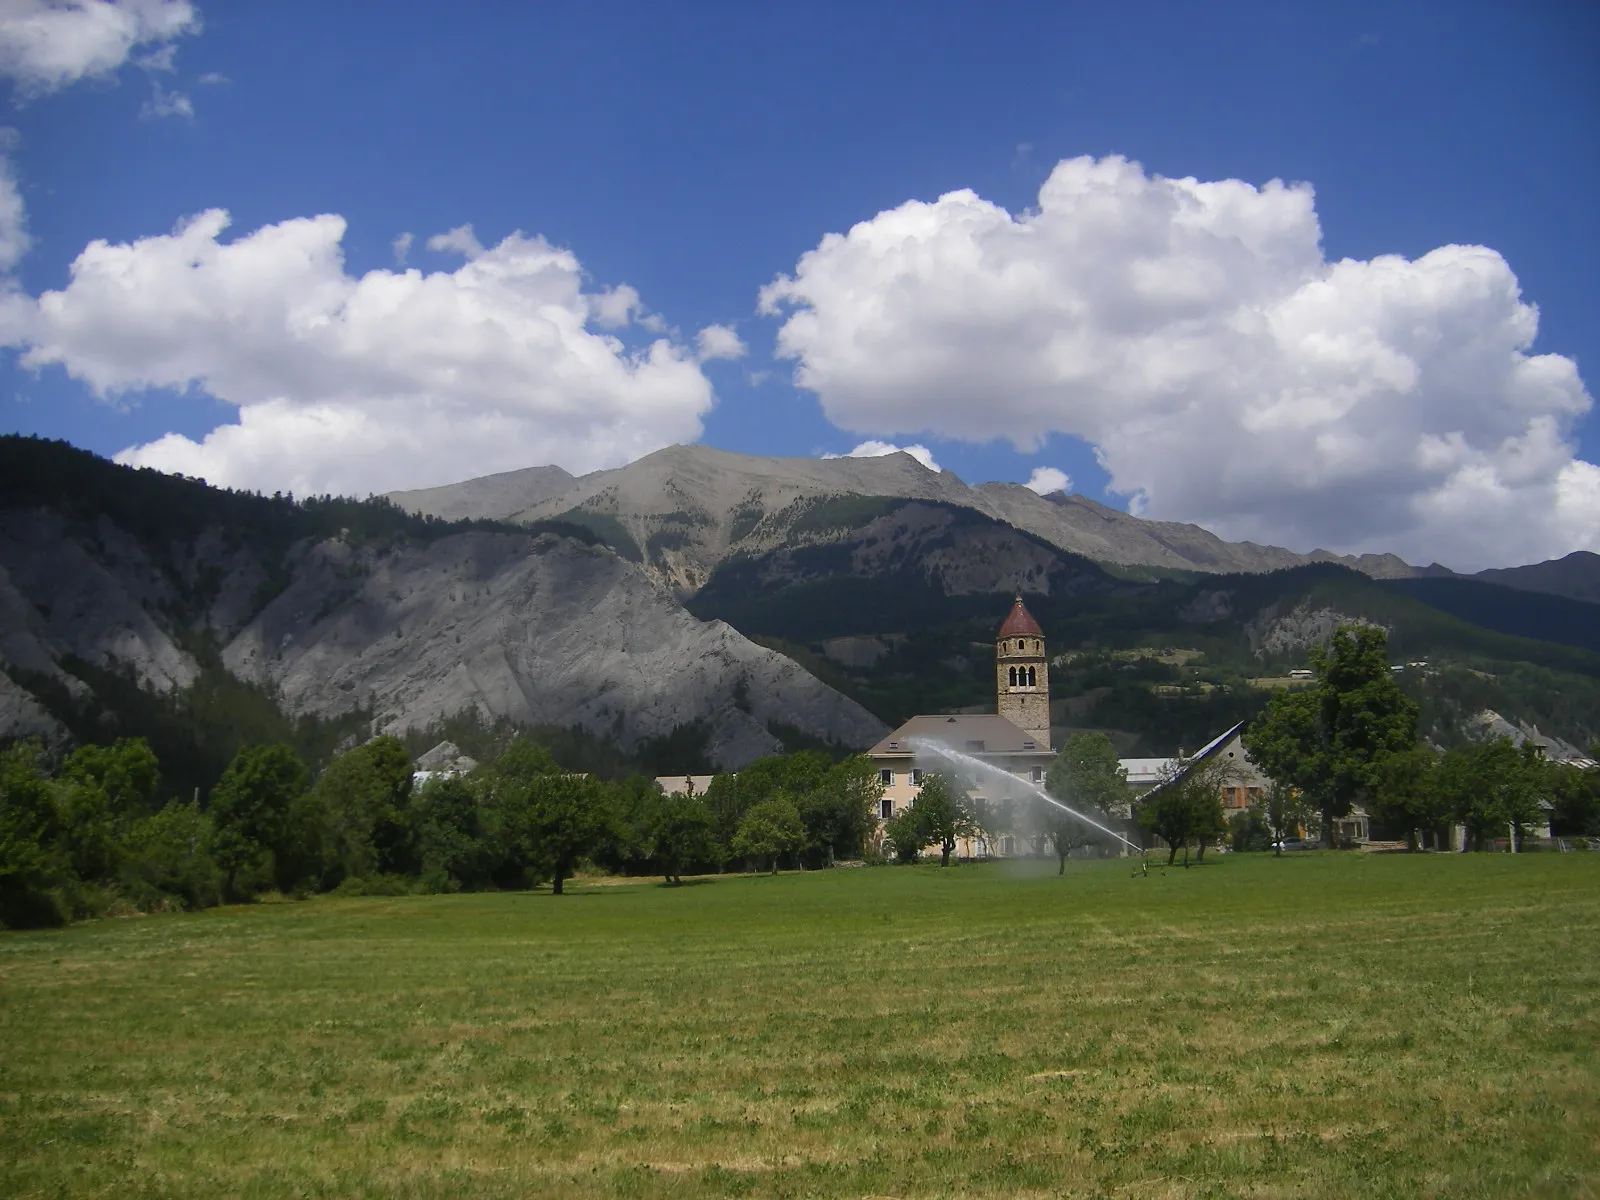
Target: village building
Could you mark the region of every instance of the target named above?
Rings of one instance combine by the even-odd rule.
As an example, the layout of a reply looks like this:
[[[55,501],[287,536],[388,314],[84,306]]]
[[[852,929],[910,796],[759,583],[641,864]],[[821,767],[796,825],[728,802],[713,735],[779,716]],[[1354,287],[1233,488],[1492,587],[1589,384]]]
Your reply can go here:
[[[1230,769],[1219,787],[1222,795],[1222,814],[1228,818],[1264,801],[1273,782],[1251,759],[1242,740],[1246,722],[1239,722],[1186,757],[1181,749],[1175,758],[1123,758],[1122,765],[1128,776],[1128,802],[1132,803],[1170,779],[1181,778],[1182,771],[1191,771],[1202,762],[1226,762]],[[1363,807],[1358,805],[1333,823],[1334,841],[1341,843],[1366,842],[1371,833],[1371,823]]]
[[[938,770],[957,774],[973,799],[980,802],[1012,798],[1028,791],[1022,781],[1041,787],[1054,757],[1051,745],[1048,666],[1043,631],[1018,595],[995,637],[996,712],[992,714],[938,714],[913,716],[866,752],[877,770],[883,791],[878,810],[879,827],[916,802],[927,772]],[[983,836],[963,840],[955,852],[965,858],[1034,852],[1033,842],[1018,835],[1004,835],[991,847]],[[985,765],[962,767],[961,759],[944,757],[935,745]]]
[[[1213,761],[1226,764],[1227,768],[1219,788],[1225,818],[1230,819],[1237,813],[1263,803],[1273,782],[1249,757],[1241,739],[1246,723],[1238,722],[1187,757],[1180,748],[1177,756],[1168,758],[1126,758],[1119,760],[1126,774],[1129,799],[1128,809],[1122,816],[1131,818],[1133,803],[1166,783],[1180,778],[1190,770]],[[1366,812],[1358,807],[1337,823],[1335,833],[1339,840],[1352,842],[1367,839],[1368,821]]]
[[[655,777],[655,781],[665,795],[704,796],[715,776],[709,774],[664,776]]]
[[[1235,813],[1263,803],[1273,781],[1250,760],[1242,741],[1245,722],[1240,722],[1213,739],[1188,758],[1181,752],[1174,758],[1129,758],[1120,760],[1127,776],[1130,804],[1170,779],[1181,777],[1181,773],[1213,760],[1226,761],[1231,769],[1219,788],[1225,817],[1231,819]],[[1364,843],[1370,838],[1370,819],[1365,809],[1356,804],[1349,813],[1334,821],[1334,837],[1338,844]]]
[[[1177,773],[1214,760],[1226,762],[1230,769],[1220,789],[1224,810],[1229,816],[1263,801],[1272,782],[1250,759],[1241,741],[1245,722],[1238,722],[1186,758],[1181,749],[1174,758],[1127,758],[1120,760],[1126,773],[1130,802],[1151,791]]]

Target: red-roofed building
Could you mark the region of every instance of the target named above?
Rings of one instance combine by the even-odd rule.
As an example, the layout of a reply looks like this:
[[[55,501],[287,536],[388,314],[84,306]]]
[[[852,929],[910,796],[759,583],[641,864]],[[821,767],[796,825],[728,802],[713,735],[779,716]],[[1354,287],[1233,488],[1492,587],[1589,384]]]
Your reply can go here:
[[[1050,712],[1048,670],[1043,631],[1018,594],[997,635],[996,644],[996,679],[997,713],[1021,729],[1046,750],[1050,749]]]
[[[1051,747],[1048,669],[1042,629],[1018,596],[996,635],[996,713],[919,715],[910,719],[868,751],[883,786],[879,817],[886,821],[915,802],[925,771],[952,769],[950,762],[926,747],[934,742],[981,762],[994,770],[962,769],[963,783],[976,800],[995,800],[1027,794],[1020,780],[1039,786],[1054,758]],[[982,837],[965,840],[956,850],[962,858],[1034,852],[1028,837],[1007,835],[992,847]]]

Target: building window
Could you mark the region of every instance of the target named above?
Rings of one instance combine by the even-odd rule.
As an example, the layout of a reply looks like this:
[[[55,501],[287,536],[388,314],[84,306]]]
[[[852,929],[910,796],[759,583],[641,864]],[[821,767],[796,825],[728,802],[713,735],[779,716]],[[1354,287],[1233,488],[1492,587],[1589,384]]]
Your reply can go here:
[[[1032,687],[1037,686],[1036,681],[1036,668],[1030,666],[1027,669],[1027,686]]]
[[[968,752],[977,752],[982,753],[985,749],[985,741],[980,739],[968,739],[965,744],[965,747]]]
[[[892,819],[894,813],[893,800],[885,798],[880,801],[880,818],[884,820]]]
[[[922,769],[912,769],[910,772],[910,781],[913,786],[918,786],[922,785],[924,773]]]
[[[1017,650],[1022,651],[1025,649],[1025,644],[1023,640],[1019,638]]]
[[[894,778],[894,774],[891,768],[882,768],[879,772],[879,778],[881,783],[885,785],[892,785]]]
[[[1030,775],[1031,781],[1036,784],[1042,783],[1044,776],[1043,768],[1035,765],[1031,770]]]
[[[1008,669],[1008,685],[1013,687],[1017,686],[1017,668],[1014,666]]]

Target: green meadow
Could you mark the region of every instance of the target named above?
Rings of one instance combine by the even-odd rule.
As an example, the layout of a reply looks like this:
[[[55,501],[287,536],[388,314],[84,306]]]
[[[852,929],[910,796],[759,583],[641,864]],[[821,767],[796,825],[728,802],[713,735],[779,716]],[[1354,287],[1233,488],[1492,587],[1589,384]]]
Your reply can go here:
[[[1066,875],[988,865],[863,869],[715,879],[670,889],[654,882],[578,880],[570,892],[315,900],[89,923],[57,932],[0,934],[0,1195],[23,1196],[946,1196],[1600,1196],[1600,854],[1374,856],[1238,856],[1134,878],[1123,861],[1071,863]]]

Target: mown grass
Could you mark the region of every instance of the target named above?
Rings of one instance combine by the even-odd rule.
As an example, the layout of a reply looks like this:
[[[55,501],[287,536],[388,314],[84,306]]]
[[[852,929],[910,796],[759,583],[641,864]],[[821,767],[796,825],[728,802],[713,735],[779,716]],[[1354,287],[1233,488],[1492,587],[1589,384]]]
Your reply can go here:
[[[1065,878],[980,867],[854,870],[718,880],[698,886],[589,885],[562,899],[539,894],[315,901],[91,924],[56,933],[0,935],[0,1193],[9,1196],[696,1196],[701,1195],[1580,1196],[1600,1193],[1600,856],[1312,856],[1241,858],[1134,879],[1119,862],[1074,864]]]

